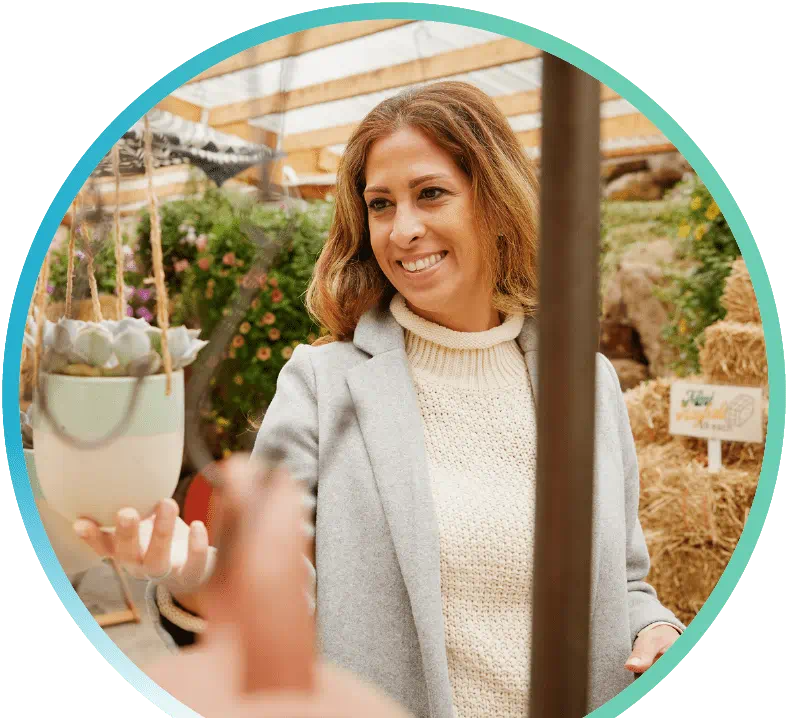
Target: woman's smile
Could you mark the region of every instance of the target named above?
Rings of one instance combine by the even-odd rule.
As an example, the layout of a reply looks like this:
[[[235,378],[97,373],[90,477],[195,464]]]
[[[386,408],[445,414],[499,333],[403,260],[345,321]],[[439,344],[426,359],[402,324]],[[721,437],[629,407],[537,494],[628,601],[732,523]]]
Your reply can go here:
[[[407,277],[411,279],[420,278],[428,275],[431,276],[435,274],[439,266],[448,254],[448,250],[425,255],[423,254],[409,258],[404,258],[401,260],[396,260],[396,263]]]

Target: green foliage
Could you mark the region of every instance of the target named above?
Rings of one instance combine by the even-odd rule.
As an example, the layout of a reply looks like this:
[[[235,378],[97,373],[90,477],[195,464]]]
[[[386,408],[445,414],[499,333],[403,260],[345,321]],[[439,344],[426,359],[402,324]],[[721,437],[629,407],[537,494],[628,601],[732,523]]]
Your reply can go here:
[[[676,232],[679,239],[679,252],[683,257],[695,261],[695,267],[687,275],[671,274],[671,286],[660,292],[660,296],[672,306],[670,321],[662,334],[678,351],[678,360],[673,367],[680,376],[699,372],[699,350],[705,328],[724,317],[725,311],[720,302],[726,280],[731,270],[731,264],[741,253],[726,220],[707,188],[698,182],[677,224]]]
[[[274,395],[278,374],[299,343],[314,341],[319,331],[307,313],[303,301],[316,259],[325,240],[333,212],[333,203],[313,203],[290,219],[282,207],[261,206],[239,200],[232,202],[220,197],[208,196],[203,207],[196,199],[173,209],[173,219],[163,226],[162,243],[181,255],[182,222],[194,221],[196,230],[205,234],[207,241],[201,250],[197,246],[187,268],[178,273],[177,280],[183,292],[179,308],[184,322],[202,327],[202,337],[207,339],[230,309],[242,283],[256,281],[248,275],[256,257],[256,244],[249,237],[249,224],[272,237],[287,235],[287,241],[266,276],[256,280],[260,290],[238,325],[225,359],[213,374],[210,406],[204,417],[217,454],[248,448],[254,437],[252,424],[261,414]]]

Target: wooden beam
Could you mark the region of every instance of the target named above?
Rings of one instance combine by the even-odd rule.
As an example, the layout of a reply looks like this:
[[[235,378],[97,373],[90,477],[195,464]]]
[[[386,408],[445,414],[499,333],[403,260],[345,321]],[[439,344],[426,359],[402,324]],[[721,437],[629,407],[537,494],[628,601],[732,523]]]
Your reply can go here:
[[[412,22],[408,20],[378,20],[341,23],[306,30],[269,41],[239,53],[217,64],[190,80],[187,84],[195,83],[253,67],[269,62],[305,53],[394,28]]]
[[[157,197],[161,198],[186,193],[195,188],[199,191],[203,191],[209,187],[214,186],[214,183],[206,180],[198,180],[162,185],[154,187]],[[142,201],[148,198],[147,188],[141,188],[132,190],[120,191],[117,203],[122,206]],[[99,193],[103,207],[114,207],[116,203],[116,196],[113,190]],[[95,193],[86,193],[83,197],[83,204],[80,205],[80,209],[88,209],[95,208],[97,203]]]
[[[212,108],[209,115],[209,124],[219,129],[225,125],[285,110],[289,110],[410,85],[416,82],[423,82],[534,58],[540,55],[540,50],[513,39],[505,38],[395,65],[310,86],[287,92]]]
[[[641,113],[634,113],[610,118],[603,118],[600,125],[602,141],[620,138],[645,137],[661,134],[660,130]],[[535,147],[541,144],[541,127],[530,130],[518,132],[517,136],[522,147]]]
[[[275,148],[277,143],[277,133],[271,131],[263,128],[252,125],[247,122],[237,122],[222,127],[220,131],[230,134],[235,135],[250,142],[260,145],[264,145],[271,148]]]
[[[288,135],[284,138],[283,147],[286,152],[293,152],[306,149],[346,143],[359,123],[348,124]],[[524,114],[530,114],[539,112],[541,108],[541,89],[535,89],[492,98],[506,117]],[[602,85],[601,100],[606,101],[620,98],[618,93]]]
[[[156,109],[162,110],[196,123],[202,122],[203,108],[195,104],[171,95],[166,97],[156,105]]]

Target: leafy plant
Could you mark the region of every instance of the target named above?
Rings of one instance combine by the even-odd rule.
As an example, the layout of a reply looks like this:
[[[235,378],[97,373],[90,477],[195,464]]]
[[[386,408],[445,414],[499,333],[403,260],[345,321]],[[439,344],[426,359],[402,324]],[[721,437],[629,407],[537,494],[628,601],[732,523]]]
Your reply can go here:
[[[686,275],[672,274],[670,286],[660,291],[659,295],[673,307],[669,323],[662,332],[666,340],[678,350],[678,359],[673,368],[680,376],[700,372],[699,351],[704,330],[709,325],[724,318],[725,312],[720,301],[732,263],[741,253],[730,228],[708,189],[696,179],[696,184],[675,231],[680,241],[679,248],[682,255],[695,261],[696,267]]]
[[[208,241],[201,245],[180,278],[183,294],[180,305],[183,320],[201,327],[207,338],[229,312],[242,284],[256,280],[259,291],[239,323],[223,362],[214,370],[209,408],[204,410],[204,419],[217,454],[225,454],[237,449],[247,449],[254,438],[254,424],[274,395],[278,374],[298,344],[314,341],[319,331],[306,310],[303,299],[317,257],[325,240],[333,213],[333,202],[314,202],[305,208],[285,210],[284,206],[261,206],[248,201],[219,201],[209,196],[206,207],[193,200],[189,205],[204,222],[200,226]],[[288,235],[286,243],[272,264],[267,275],[254,280],[248,273],[256,258],[257,246],[249,236],[250,227],[274,237],[284,233]],[[181,228],[172,221],[168,226],[167,245],[176,247]]]

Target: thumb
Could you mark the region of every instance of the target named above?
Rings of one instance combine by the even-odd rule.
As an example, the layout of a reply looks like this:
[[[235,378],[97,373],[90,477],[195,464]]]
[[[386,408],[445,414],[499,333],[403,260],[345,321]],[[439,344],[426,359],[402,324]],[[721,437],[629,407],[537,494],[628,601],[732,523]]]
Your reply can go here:
[[[642,673],[652,665],[655,652],[648,641],[644,638],[638,638],[635,643],[631,654],[625,664],[625,669],[638,673]]]

